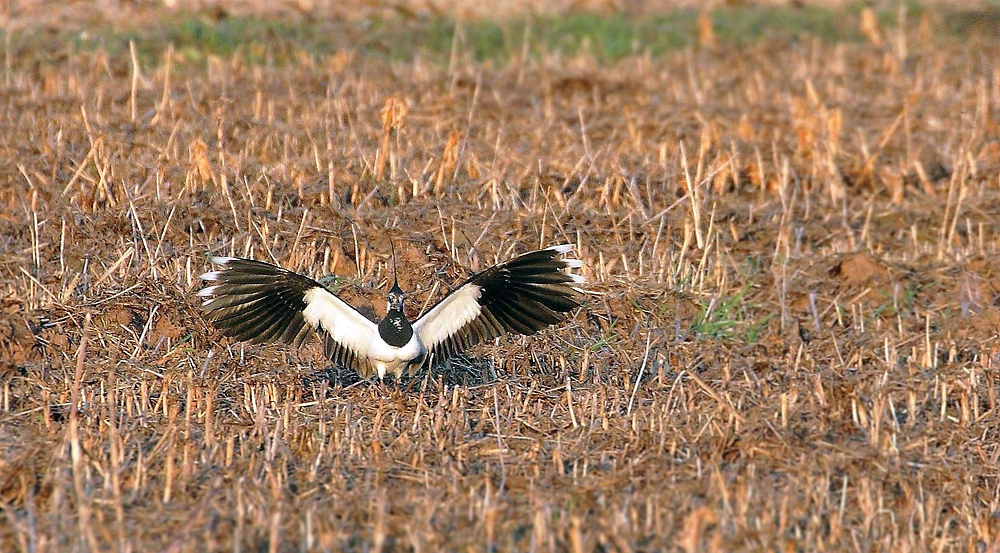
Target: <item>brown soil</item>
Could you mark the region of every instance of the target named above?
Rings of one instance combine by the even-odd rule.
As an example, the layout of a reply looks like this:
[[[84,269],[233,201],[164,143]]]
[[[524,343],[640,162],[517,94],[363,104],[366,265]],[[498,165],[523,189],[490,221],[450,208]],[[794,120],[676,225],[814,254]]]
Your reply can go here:
[[[993,551],[1000,544],[997,391],[1000,199],[996,43],[958,43],[923,26],[907,35],[909,47],[811,42],[703,49],[603,66],[586,56],[478,64],[461,55],[453,67],[304,57],[299,65],[252,68],[239,59],[210,59],[206,67],[161,63],[134,74],[128,56],[65,52],[40,64],[23,51],[0,76],[0,505],[0,551],[569,550],[573,551],[904,550]],[[273,261],[318,276],[334,274],[343,297],[377,315],[383,310],[391,237],[414,314],[474,270],[543,244],[576,243],[593,295],[568,323],[531,337],[499,340],[403,385],[354,382],[323,360],[317,341],[300,351],[232,343],[205,324],[194,295],[209,255],[238,255]],[[392,98],[407,109],[385,141],[381,112]]]

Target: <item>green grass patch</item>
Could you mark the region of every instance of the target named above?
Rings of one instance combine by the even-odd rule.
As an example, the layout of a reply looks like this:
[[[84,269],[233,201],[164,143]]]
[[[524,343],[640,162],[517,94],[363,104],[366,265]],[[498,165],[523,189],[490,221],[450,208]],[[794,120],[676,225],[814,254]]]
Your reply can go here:
[[[155,26],[124,28],[107,26],[77,30],[55,29],[45,33],[26,31],[12,37],[15,48],[27,52],[103,49],[112,56],[127,56],[129,41],[134,41],[142,63],[158,61],[170,43],[185,61],[202,64],[209,56],[229,57],[240,54],[250,64],[293,64],[304,55],[321,57],[348,48],[361,58],[407,62],[419,56],[442,65],[453,57],[453,50],[478,62],[505,63],[526,51],[536,59],[556,53],[569,56],[585,53],[606,64],[634,54],[662,55],[697,43],[699,10],[682,9],[658,15],[639,17],[582,13],[558,17],[539,17],[502,21],[472,21],[460,23],[446,18],[412,19],[387,18],[350,21],[301,21],[247,17],[214,18],[198,15],[164,15]],[[863,40],[857,29],[861,3],[855,3],[839,10],[810,4],[800,7],[723,6],[709,13],[719,45],[741,46],[766,41],[795,41],[814,37],[827,42]],[[972,12],[942,12],[942,27],[957,37],[974,32],[986,32],[1000,22],[1000,3]],[[899,22],[899,3],[881,8],[876,14],[883,25],[890,28]],[[923,10],[919,4],[907,2],[907,25],[916,25]]]
[[[738,292],[731,295],[718,298],[708,302],[701,302],[700,310],[693,323],[692,329],[697,336],[716,338],[734,338],[740,327],[748,323],[746,314],[742,308],[744,297],[750,289],[750,284],[745,284]],[[759,333],[760,327],[753,331],[754,337]]]

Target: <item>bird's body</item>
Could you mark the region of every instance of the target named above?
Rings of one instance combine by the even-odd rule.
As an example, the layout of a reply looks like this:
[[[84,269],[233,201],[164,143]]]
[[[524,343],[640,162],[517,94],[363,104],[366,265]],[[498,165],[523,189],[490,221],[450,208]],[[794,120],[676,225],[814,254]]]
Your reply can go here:
[[[426,354],[426,349],[418,335],[414,334],[403,346],[392,346],[379,337],[373,337],[370,343],[368,354],[369,359],[375,373],[381,380],[388,374],[392,374],[398,377],[404,373],[411,365],[419,367],[420,363]]]
[[[410,363],[419,364],[426,355],[426,349],[418,334],[414,333],[411,325],[402,310],[390,309],[377,326],[377,332],[372,333],[366,347],[362,347],[361,351],[366,351],[371,369],[382,379],[387,374],[401,375]],[[314,329],[326,328],[323,318],[325,314],[338,312],[338,307],[334,306],[331,298],[337,298],[321,287],[316,287],[305,293],[304,299],[307,306],[303,311],[305,319]],[[336,347],[331,344],[327,347],[329,355],[331,347]],[[362,375],[367,376],[362,366]]]
[[[429,357],[446,358],[479,342],[510,332],[530,334],[564,319],[564,314],[580,305],[581,290],[574,285],[584,282],[581,276],[567,272],[582,265],[579,260],[559,258],[573,249],[569,244],[527,253],[476,274],[411,323],[406,316],[404,306],[405,295],[395,282],[388,294],[386,315],[377,325],[312,279],[263,262],[234,258],[212,258],[224,269],[203,274],[202,280],[218,283],[199,291],[207,318],[226,335],[256,343],[274,342],[300,345],[314,328],[323,338],[327,356],[333,361],[354,369],[363,377],[411,374],[423,366]]]

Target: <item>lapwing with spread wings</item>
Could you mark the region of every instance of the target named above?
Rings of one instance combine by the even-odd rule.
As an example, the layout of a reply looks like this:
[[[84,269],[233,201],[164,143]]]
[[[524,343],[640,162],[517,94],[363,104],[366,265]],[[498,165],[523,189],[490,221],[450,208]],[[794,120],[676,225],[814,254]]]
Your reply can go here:
[[[405,295],[395,279],[387,295],[387,314],[376,324],[313,279],[265,262],[229,257],[214,257],[211,261],[222,269],[201,275],[202,280],[212,284],[198,291],[206,318],[225,335],[253,343],[281,343],[299,346],[315,331],[323,338],[327,356],[333,361],[358,372],[362,378],[409,375],[414,373],[430,360],[445,359],[483,341],[491,340],[508,332],[529,335],[565,319],[566,314],[582,303],[584,277],[571,272],[583,266],[580,260],[563,257],[574,248],[568,244],[529,252],[475,274],[414,321],[409,321],[404,310]]]

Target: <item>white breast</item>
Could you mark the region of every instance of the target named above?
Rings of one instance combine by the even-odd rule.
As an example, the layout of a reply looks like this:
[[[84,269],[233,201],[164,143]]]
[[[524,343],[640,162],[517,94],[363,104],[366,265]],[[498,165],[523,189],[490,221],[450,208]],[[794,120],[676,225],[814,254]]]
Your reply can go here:
[[[425,354],[426,349],[418,334],[414,332],[410,340],[404,346],[397,348],[386,343],[377,333],[373,336],[368,350],[371,363],[377,372],[380,379],[384,378],[386,374],[393,374],[398,378],[410,362]]]

